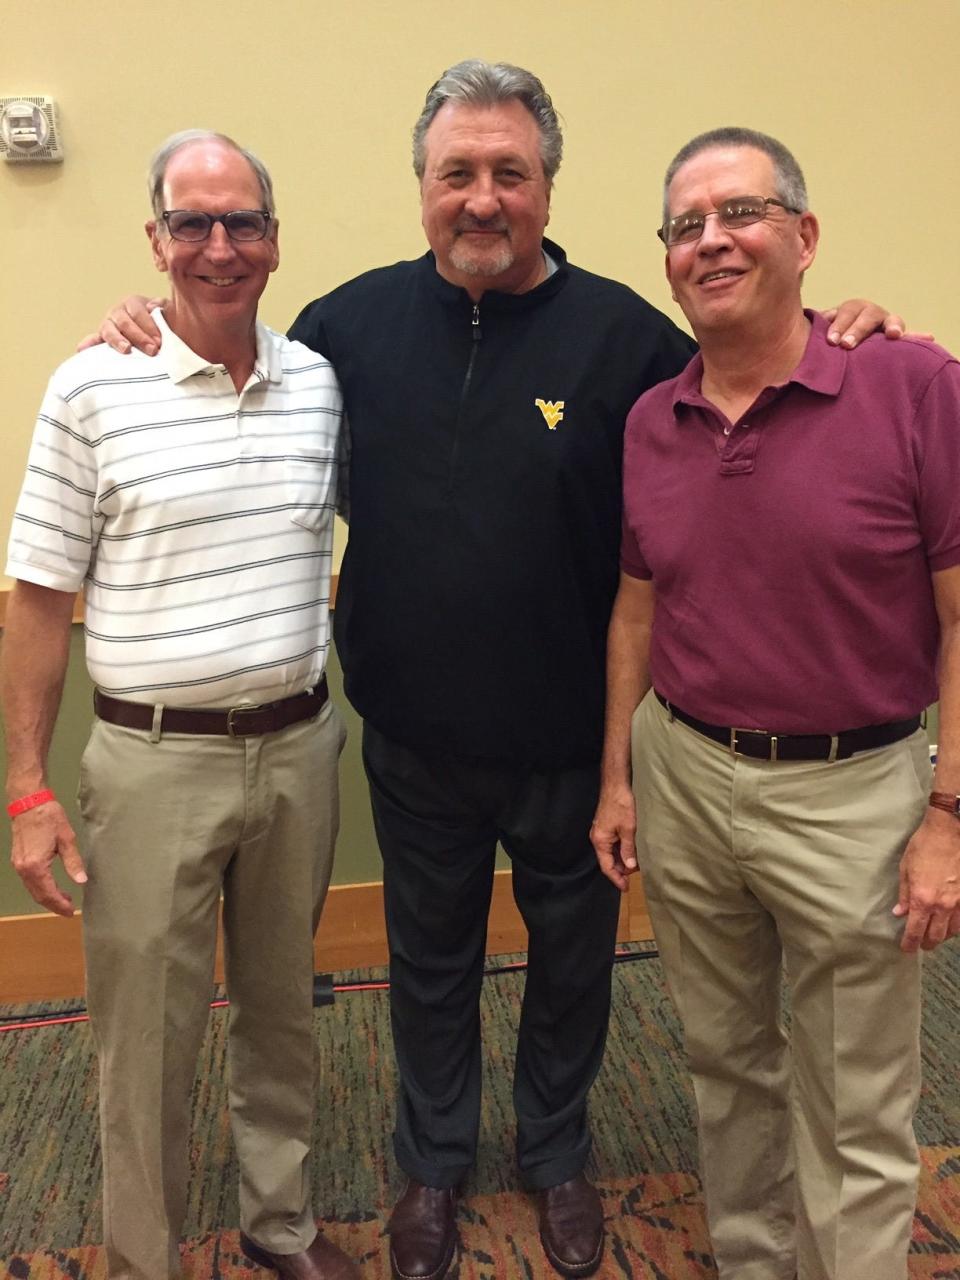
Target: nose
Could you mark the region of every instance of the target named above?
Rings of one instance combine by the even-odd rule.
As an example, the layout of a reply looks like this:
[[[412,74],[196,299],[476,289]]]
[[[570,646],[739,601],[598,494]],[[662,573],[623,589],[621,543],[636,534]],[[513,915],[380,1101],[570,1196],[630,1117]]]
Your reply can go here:
[[[479,221],[486,221],[496,216],[499,211],[499,199],[492,174],[486,173],[481,173],[476,175],[468,190],[465,205],[466,212]]]
[[[225,228],[221,222],[214,222],[204,247],[205,256],[212,261],[220,262],[229,260],[236,252],[234,244],[228,235]]]
[[[697,242],[698,252],[711,253],[730,247],[733,242],[731,234],[723,224],[716,210],[708,212],[705,216],[704,228],[701,236]]]

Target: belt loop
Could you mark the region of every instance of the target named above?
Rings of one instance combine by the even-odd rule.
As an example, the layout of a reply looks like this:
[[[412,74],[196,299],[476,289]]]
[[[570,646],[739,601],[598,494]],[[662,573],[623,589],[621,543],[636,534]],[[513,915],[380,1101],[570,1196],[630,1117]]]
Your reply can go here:
[[[150,739],[151,743],[155,744],[160,742],[162,734],[162,721],[165,704],[161,703],[157,703],[154,707],[153,714],[153,719]]]
[[[670,723],[673,723],[675,720],[673,709],[669,700],[664,699],[664,706],[667,711]]]
[[[831,735],[830,740],[830,748],[827,759],[827,763],[835,763],[838,757],[838,753],[839,739],[837,735]]]

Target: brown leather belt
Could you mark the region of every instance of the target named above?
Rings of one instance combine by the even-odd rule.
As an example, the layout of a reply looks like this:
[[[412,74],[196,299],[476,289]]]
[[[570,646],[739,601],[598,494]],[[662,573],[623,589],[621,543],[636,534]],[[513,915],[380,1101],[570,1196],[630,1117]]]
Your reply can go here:
[[[805,761],[822,760],[831,761],[848,758],[858,752],[890,745],[910,735],[920,727],[922,717],[916,716],[905,720],[844,731],[834,734],[776,734],[759,730],[717,726],[700,720],[681,710],[655,691],[656,698],[672,716],[704,736],[726,747],[731,754],[769,761]]]
[[[96,689],[94,693],[94,710],[99,718],[113,724],[132,729],[196,735],[213,735],[235,737],[258,736],[277,731],[314,717],[328,701],[327,681],[325,675],[316,688],[284,699],[256,706],[241,706],[225,709],[163,707],[158,722],[155,726],[156,708],[153,704],[143,704],[113,698]]]

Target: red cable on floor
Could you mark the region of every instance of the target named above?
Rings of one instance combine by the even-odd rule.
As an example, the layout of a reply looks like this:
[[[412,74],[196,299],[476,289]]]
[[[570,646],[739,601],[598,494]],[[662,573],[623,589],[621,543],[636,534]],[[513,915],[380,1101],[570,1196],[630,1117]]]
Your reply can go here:
[[[86,1013],[66,1016],[16,1023],[5,1023],[0,1026],[0,1033],[10,1031],[32,1029],[39,1026],[50,1026],[84,1022],[89,1021],[89,1017]]]
[[[0,1033],[44,1027],[74,1024],[89,1021],[89,1015],[84,1011],[44,1017],[40,1015],[20,1022],[5,1022],[0,1019]],[[334,984],[332,988],[334,993],[347,993],[388,990],[390,985],[387,980],[378,981]],[[518,961],[484,969],[484,977],[526,970],[528,961]],[[614,960],[651,958],[657,956],[657,950],[640,952],[619,949],[614,952]],[[221,1009],[229,1006],[229,999],[220,999],[210,1002],[210,1009]]]

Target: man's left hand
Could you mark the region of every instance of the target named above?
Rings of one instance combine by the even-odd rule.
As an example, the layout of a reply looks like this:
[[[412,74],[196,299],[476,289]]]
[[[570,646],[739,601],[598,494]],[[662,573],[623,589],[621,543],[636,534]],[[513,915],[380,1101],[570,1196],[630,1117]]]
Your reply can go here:
[[[906,924],[900,949],[912,953],[918,949],[931,950],[949,937],[960,934],[960,820],[950,814],[931,810],[912,837],[901,860],[899,898],[893,910],[894,915],[906,918]]]
[[[636,812],[635,801],[629,784],[623,783],[617,787],[603,787],[590,832],[590,837],[602,872],[624,894],[630,886],[627,878],[638,870],[636,851]]]
[[[829,343],[851,349],[877,330],[881,330],[887,339],[898,339],[904,336],[931,341],[934,335],[927,333],[908,333],[901,317],[876,304],[864,299],[850,299],[822,313],[830,326],[827,337]]]

